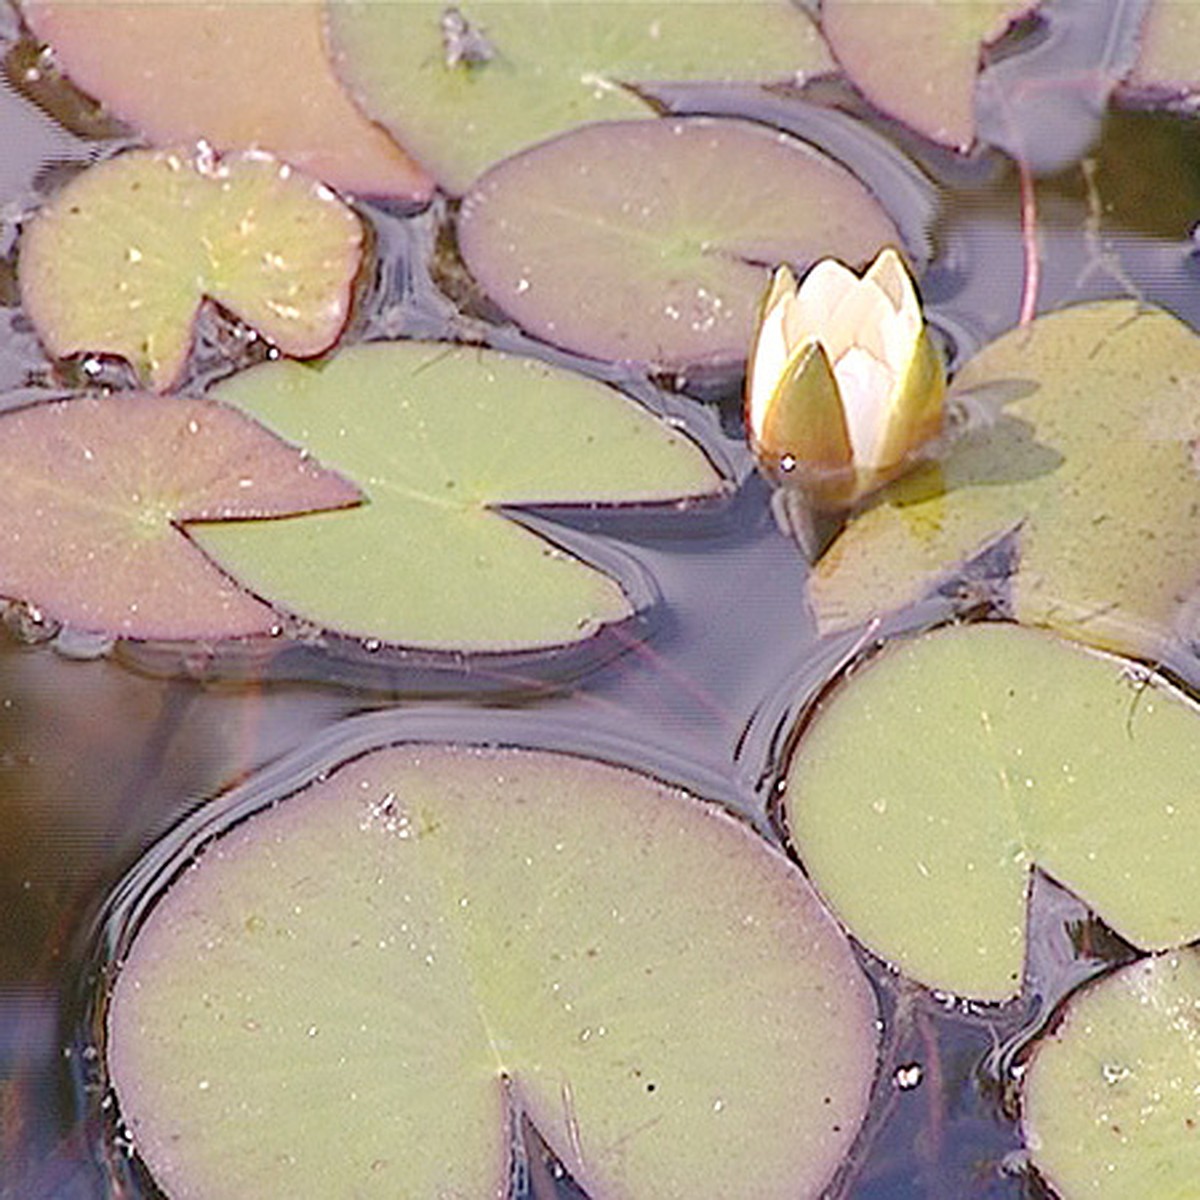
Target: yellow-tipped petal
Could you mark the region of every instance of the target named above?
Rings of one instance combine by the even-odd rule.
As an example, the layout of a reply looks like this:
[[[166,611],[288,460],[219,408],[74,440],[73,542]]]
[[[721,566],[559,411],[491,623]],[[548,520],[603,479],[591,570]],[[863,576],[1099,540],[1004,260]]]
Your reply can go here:
[[[785,266],[777,270],[761,305],[747,367],[746,381],[747,421],[752,431],[760,428],[767,408],[791,355],[785,331],[788,309],[794,298],[794,277]]]
[[[825,475],[848,472],[853,464],[853,453],[836,381],[828,359],[821,344],[813,339],[801,346],[788,363],[766,408],[762,422],[751,427],[755,450],[762,466],[781,480],[790,478],[800,486]]]
[[[864,280],[875,284],[889,297],[896,311],[921,312],[913,281],[905,263],[895,248],[889,246],[881,250],[864,275]]]
[[[894,474],[912,460],[923,446],[939,434],[942,428],[946,379],[942,360],[926,330],[922,328],[917,338],[912,354],[898,379],[893,401],[884,416],[884,425],[875,448],[874,461],[866,465],[877,471]]]

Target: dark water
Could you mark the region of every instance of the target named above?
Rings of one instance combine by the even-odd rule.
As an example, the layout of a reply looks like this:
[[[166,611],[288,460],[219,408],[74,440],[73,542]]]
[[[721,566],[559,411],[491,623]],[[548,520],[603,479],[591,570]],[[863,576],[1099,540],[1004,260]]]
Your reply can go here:
[[[130,916],[138,885],[186,850],[214,797],[223,807],[293,790],[315,771],[365,747],[410,737],[561,747],[641,768],[733,807],[777,840],[769,802],[793,721],[839,671],[889,633],[927,626],[961,613],[1003,615],[1004,588],[952,588],[872,630],[818,641],[803,603],[804,563],[770,518],[767,487],[751,473],[735,496],[690,513],[531,513],[529,523],[554,519],[588,557],[653,582],[658,593],[643,613],[577,652],[476,659],[399,654],[344,642],[273,647],[265,654],[204,656],[180,647],[124,645],[111,649],[60,639],[13,610],[0,637],[0,1196],[8,1200],[68,1200],[155,1193],[115,1142],[96,1023],[106,949]],[[885,1046],[871,1115],[847,1170],[830,1193],[855,1200],[1011,1200],[1048,1194],[1024,1166],[1013,1106],[1022,1053],[1069,987],[1129,953],[1071,897],[1042,878],[1035,882],[1028,981],[1022,999],[999,1010],[975,1007],[904,984],[863,953],[885,1014]],[[1103,92],[1080,88],[1014,120],[1036,165],[1042,309],[1102,296],[1139,296],[1200,326],[1200,287],[1189,227],[1200,210],[1200,155],[1191,118],[1104,107]],[[877,187],[903,229],[917,230],[938,205],[922,288],[955,363],[1018,321],[1024,281],[1017,168],[999,151],[963,160],[929,148],[864,108],[845,87],[821,84],[815,103],[749,88],[656,88],[663,109],[747,115],[815,139]],[[420,215],[363,207],[377,234],[379,265],[361,300],[354,336],[452,337],[466,333],[619,382],[660,409],[689,421],[719,420],[733,468],[746,475],[736,378],[702,380],[697,401],[652,381],[564,355],[450,301],[456,265],[439,233],[448,211],[442,202]],[[0,392],[6,407],[64,390],[15,306],[13,250],[21,216],[81,165],[124,144],[120,130],[97,130],[89,107],[63,101],[60,116],[93,137],[72,133],[20,93],[29,56],[11,14],[0,14],[10,82],[0,88]],[[1110,23],[1128,6],[1076,4],[1060,4],[1062,28],[1025,30],[1040,54],[1024,70],[1066,75],[1084,26],[1088,69],[1121,52]],[[237,331],[219,314],[208,314],[190,384],[196,388],[228,371]],[[527,1131],[529,1195],[577,1194]],[[1196,663],[1173,663],[1186,681],[1200,683]],[[118,365],[102,364],[106,379],[126,382]]]

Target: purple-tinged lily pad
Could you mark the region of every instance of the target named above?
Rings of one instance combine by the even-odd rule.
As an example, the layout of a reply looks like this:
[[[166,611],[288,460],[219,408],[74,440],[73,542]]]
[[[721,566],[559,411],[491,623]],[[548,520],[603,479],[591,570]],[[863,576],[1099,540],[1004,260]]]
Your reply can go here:
[[[821,11],[822,30],[835,56],[853,82],[874,105],[931,139],[965,152],[975,140],[974,98],[982,45],[996,41],[1012,22],[1034,6],[1034,0],[907,0],[885,3],[864,3],[860,0],[824,0]]]
[[[1062,1200],[1184,1200],[1195,1195],[1200,1172],[1200,1119],[1196,1107],[1200,1089],[1200,953],[1191,948],[1132,963],[1092,984],[1068,1000],[1062,1020],[1036,1046],[1028,1066],[1023,1095],[1023,1124],[1032,1162]]]
[[[220,572],[178,527],[187,520],[221,521],[276,516],[356,504],[359,491],[235,410],[211,402],[137,394],[38,403],[0,416],[0,486],[7,512],[0,533],[0,595],[28,602],[47,616],[79,628],[141,639],[227,638],[269,632],[279,616]]]
[[[855,264],[871,258],[883,244],[899,242],[898,232],[869,193],[846,170],[804,142],[751,123],[727,119],[695,118],[601,123],[572,131],[497,165],[464,197],[458,233],[464,258],[493,301],[522,326],[550,342],[590,356],[672,368],[733,363],[745,358],[755,311],[771,268],[784,261],[799,267],[828,254]]]
[[[183,369],[191,343],[193,320],[205,297],[215,300],[248,322],[286,354],[304,357],[320,353],[334,343],[348,317],[353,282],[361,263],[363,232],[358,217],[329,190],[265,155],[247,155],[216,162],[171,153],[138,151],[112,159],[78,175],[35,216],[22,237],[18,270],[23,304],[52,355],[103,351],[125,356],[158,391],[169,387]]]
[[[876,1002],[846,940],[794,866],[726,812],[628,770],[546,752],[412,745],[371,752],[221,835],[153,907],[125,956],[108,1013],[108,1059],[124,1125],[153,1176],[172,1198],[508,1196],[512,1118],[527,1116],[592,1200],[800,1200],[821,1196],[863,1120],[877,1059]]]
[[[672,80],[743,81],[783,84],[831,68],[832,62],[811,18],[788,0],[741,0],[698,8],[688,0],[623,0],[619,3],[528,3],[473,0],[447,7],[441,0],[395,3],[328,0],[329,39],[335,66],[364,111],[381,123],[451,192],[462,194],[485,168],[535,143],[590,121],[652,117],[651,109],[627,84]]]
[[[141,3],[116,0],[23,0],[19,7],[35,35],[50,45],[59,64],[73,82],[159,145],[205,141],[222,151],[263,149],[339,189],[355,193],[425,199],[432,182],[385,133],[363,116],[343,92],[326,57],[322,33],[322,0],[290,0],[286,3]]]

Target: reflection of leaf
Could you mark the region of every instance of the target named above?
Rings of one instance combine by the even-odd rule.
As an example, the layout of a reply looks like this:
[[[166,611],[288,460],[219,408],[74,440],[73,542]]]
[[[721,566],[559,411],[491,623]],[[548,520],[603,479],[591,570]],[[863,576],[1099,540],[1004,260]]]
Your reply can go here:
[[[266,524],[196,528],[192,534],[229,572],[256,592],[312,621],[347,633],[416,645],[461,649],[510,649],[580,640],[633,610],[616,583],[493,510],[497,505],[665,501],[719,491],[722,479],[692,442],[610,388],[541,364],[487,351],[417,343],[375,344],[349,349],[318,371],[290,363],[271,364],[240,374],[215,392],[358,482],[370,501],[363,509]]]
[[[898,233],[874,200],[848,172],[807,144],[745,121],[695,118],[632,123],[608,122],[574,131],[507,161],[487,173],[464,200],[459,224],[463,255],[493,300],[524,326],[547,340],[596,357],[674,366],[742,360],[747,352],[755,309],[773,266],[785,261],[802,266],[827,253],[854,264],[870,259],[883,244],[899,242]]]
[[[188,352],[194,315],[205,296],[217,301],[254,326],[286,353],[304,356],[320,353],[336,339],[348,315],[351,286],[361,259],[362,230],[357,217],[328,191],[266,157],[251,155],[208,166],[169,152],[132,152],[88,170],[68,184],[32,221],[21,242],[19,273],[23,303],[46,345],[55,356],[99,350],[124,355],[160,389],[170,386],[182,369]]]
[[[648,107],[621,84],[692,79],[783,82],[829,68],[827,52],[808,16],[781,0],[753,0],[706,6],[701,20],[689,0],[641,0],[612,4],[558,2],[539,5],[534,18],[527,3],[468,2],[449,8],[441,2],[386,4],[330,0],[327,11],[335,64],[365,111],[384,125],[451,191],[462,192],[485,167],[527,146],[584,122],[651,115]]]
[[[962,559],[1017,526],[1020,562],[1013,581],[1015,616],[1053,627],[1097,645],[1149,656],[1160,654],[1173,629],[1190,620],[1179,604],[1194,590],[1200,558],[1200,527],[1193,517],[1200,490],[1191,445],[1200,435],[1200,348],[1194,332],[1166,312],[1145,312],[1129,302],[1104,302],[1056,312],[996,341],[965,366],[953,385],[961,393],[1007,381],[1037,387],[1005,404],[997,422],[965,437],[939,465],[904,482],[850,524],[818,564],[811,579],[812,604],[825,628],[852,623],[913,598]]]
[[[325,56],[321,28],[321,0],[289,0],[285,5],[232,2],[139,3],[116,0],[21,0],[21,11],[37,36],[52,45],[55,57],[72,81],[159,144],[191,143],[203,139],[222,151],[262,147],[331,185],[350,192],[424,198],[431,182],[386,135],[362,116],[342,91]]]
[[[1197,1096],[1200,1092],[1200,1057],[1197,1052],[1200,1005],[1200,958],[1195,948],[1133,963],[1092,984],[1068,1001],[1064,1018],[1037,1046],[1029,1064],[1024,1086],[1023,1121],[1033,1164],[1063,1200],[1087,1197],[1097,1200],[1187,1200],[1195,1195],[1200,1172],[1200,1145],[1197,1141]]]
[[[353,504],[360,498],[356,489],[287,446],[236,411],[208,402],[124,393],[114,398],[89,398],[32,405],[0,416],[0,484],[7,511],[0,535],[0,595],[26,600],[48,615],[79,628],[141,638],[223,638],[270,631],[279,617],[218,572],[176,527],[183,521],[273,516]]]
[[[843,937],[795,870],[742,825],[713,808],[628,771],[548,753],[413,746],[374,752],[227,833],[162,899],[132,943],[111,1004],[109,1058],[123,1117],[152,1172],[170,1195],[503,1197],[509,1182],[506,1109],[519,1106],[591,1197],[789,1198],[818,1196],[857,1132],[875,1067],[875,1001]]]
[[[1200,725],[1195,707],[1163,682],[1131,679],[1121,663],[1044,634],[1008,625],[974,625],[938,632],[891,648],[837,691],[803,735],[788,772],[784,802],[789,830],[811,879],[857,938],[928,986],[991,1000],[1002,1000],[1018,991],[1025,939],[1024,908],[1030,870],[1036,865],[1081,897],[1124,938],[1149,949],[1180,945],[1200,936]]]
[[[824,0],[821,11],[822,29],[838,61],[865,96],[885,112],[906,123],[928,137],[961,150],[967,150],[975,138],[974,95],[981,44],[996,40],[1012,21],[1033,6],[1031,0],[907,0],[883,4],[863,3],[859,0]]]

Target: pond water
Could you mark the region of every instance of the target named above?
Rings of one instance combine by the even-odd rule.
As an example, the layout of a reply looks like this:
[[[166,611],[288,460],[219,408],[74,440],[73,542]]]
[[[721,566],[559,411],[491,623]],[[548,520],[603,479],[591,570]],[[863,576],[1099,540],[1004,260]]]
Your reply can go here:
[[[16,1200],[78,1200],[159,1194],[150,1180],[127,1162],[109,1114],[98,1022],[106,949],[121,933],[137,883],[178,850],[168,833],[214,798],[287,793],[316,771],[368,746],[411,738],[563,748],[641,769],[732,807],[779,845],[771,796],[795,720],[839,673],[893,634],[1003,610],[1003,586],[953,586],[867,630],[820,638],[803,600],[807,565],[772,517],[768,484],[751,474],[733,496],[685,512],[569,510],[552,514],[596,558],[624,554],[657,586],[660,602],[576,652],[569,671],[557,655],[482,657],[411,655],[335,640],[278,644],[253,656],[61,636],[15,605],[0,637],[0,1198]],[[1027,283],[1026,237],[1039,239],[1039,311],[1099,297],[1130,296],[1167,308],[1200,329],[1200,289],[1189,240],[1200,206],[1193,119],[1149,111],[1095,109],[1096,139],[1057,173],[1041,171],[1024,230],[1019,171],[997,150],[961,159],[870,113],[845,84],[829,83],[805,104],[760,92],[695,86],[658,89],[658,103],[676,113],[733,113],[837,143],[844,132],[821,124],[830,111],[869,122],[934,180],[941,209],[921,290],[955,366],[1019,320]],[[1002,1007],[976,1005],[905,982],[864,950],[858,953],[881,998],[885,1042],[870,1115],[850,1162],[828,1194],[853,1200],[1013,1200],[1051,1195],[1025,1165],[1014,1106],[1022,1052],[1072,986],[1134,953],[1067,892],[1039,876],[1032,905],[1030,962],[1022,998]],[[350,338],[461,336],[467,326],[481,341],[617,382],[675,415],[697,405],[716,416],[732,454],[741,446],[741,381],[726,372],[683,395],[636,371],[611,368],[542,344],[487,312],[460,313],[448,298],[463,271],[443,235],[454,206],[440,199],[424,212],[362,203],[380,263],[364,287]],[[31,53],[12,11],[0,18],[7,74],[0,86],[0,390],[5,408],[62,393],[72,371],[47,360],[18,305],[14,248],[22,218],[82,165],[136,140],[81,128],[64,106],[61,123],[34,104],[22,73]],[[186,385],[197,389],[253,356],[226,316],[207,314]],[[530,1134],[529,1195],[578,1195]],[[1045,156],[1078,131],[1052,104],[1025,116]],[[1200,688],[1200,664],[1182,653],[1169,664],[1183,682]],[[882,195],[902,228],[912,197]],[[101,378],[128,385],[120,364],[97,363]],[[1061,5],[1078,20],[1088,5]]]

